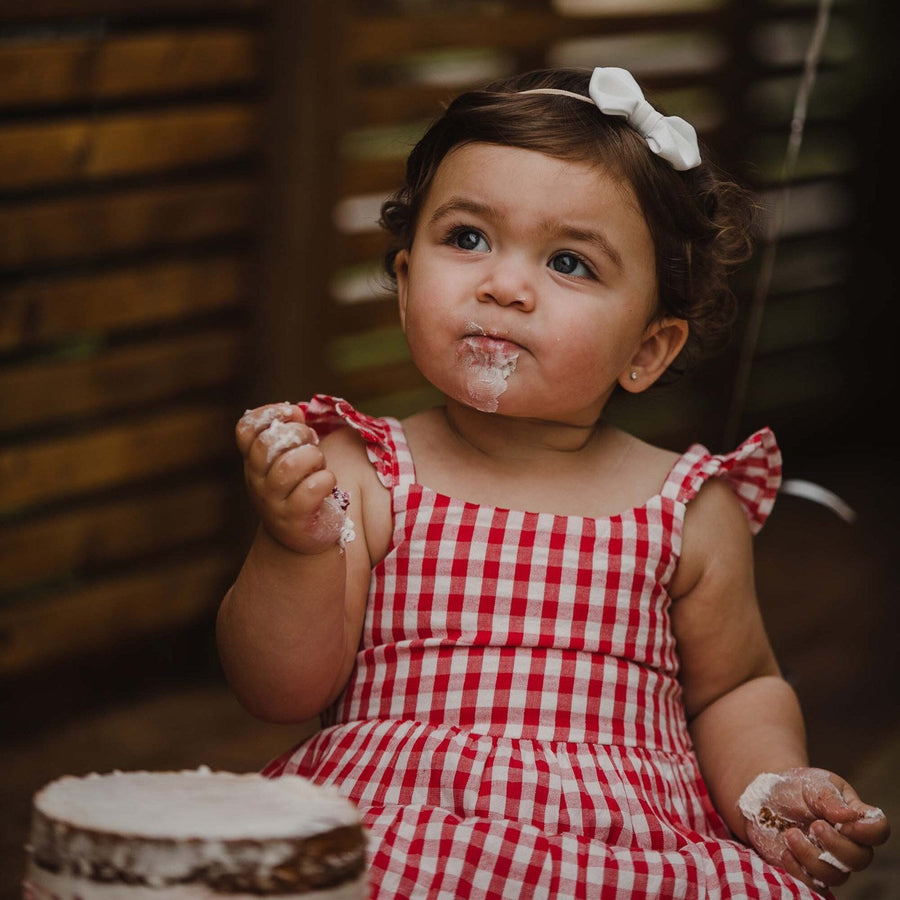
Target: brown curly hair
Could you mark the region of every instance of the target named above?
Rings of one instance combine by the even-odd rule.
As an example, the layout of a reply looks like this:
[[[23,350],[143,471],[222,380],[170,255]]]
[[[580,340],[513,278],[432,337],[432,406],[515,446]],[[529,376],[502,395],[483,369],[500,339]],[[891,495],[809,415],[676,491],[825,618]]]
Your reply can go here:
[[[694,169],[679,172],[651,151],[643,137],[621,117],[604,115],[594,105],[556,94],[522,94],[531,89],[549,88],[587,95],[591,69],[544,69],[492,82],[482,89],[459,95],[433,123],[408,156],[405,182],[382,206],[380,223],[393,237],[392,247],[385,257],[385,271],[393,279],[396,253],[411,247],[421,209],[441,160],[456,146],[477,142],[531,149],[561,159],[597,163],[632,185],[655,245],[659,317],[678,317],[689,322],[689,340],[667,373],[669,381],[724,345],[731,333],[737,304],[727,280],[732,270],[751,256],[755,207],[748,192],[719,173],[707,159]]]

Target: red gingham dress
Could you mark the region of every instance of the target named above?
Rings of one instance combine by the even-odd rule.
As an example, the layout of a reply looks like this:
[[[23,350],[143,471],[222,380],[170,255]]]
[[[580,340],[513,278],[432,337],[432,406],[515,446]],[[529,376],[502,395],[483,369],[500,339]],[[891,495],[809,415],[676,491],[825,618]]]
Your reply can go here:
[[[771,511],[780,480],[780,453],[770,430],[758,431],[730,455],[713,455],[695,444],[676,462],[658,495],[636,508],[602,520],[500,509],[445,497],[416,482],[414,463],[399,421],[366,417],[342,400],[320,395],[302,407],[320,435],[345,424],[359,431],[382,483],[392,491],[394,527],[390,551],[373,569],[362,640],[351,680],[318,733],[264,768],[268,776],[294,773],[337,786],[359,806],[370,831],[369,859],[373,898],[513,898],[815,898],[809,888],[732,839],[710,801],[695,759],[682,705],[667,586],[678,562],[685,507],[709,477],[724,477],[737,493],[755,532]]]

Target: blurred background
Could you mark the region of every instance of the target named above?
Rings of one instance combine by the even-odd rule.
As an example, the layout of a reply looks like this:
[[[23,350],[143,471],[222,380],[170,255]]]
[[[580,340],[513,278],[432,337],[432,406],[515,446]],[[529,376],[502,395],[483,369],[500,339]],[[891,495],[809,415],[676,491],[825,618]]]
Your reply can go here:
[[[384,243],[376,224],[380,203],[400,180],[406,153],[445,100],[492,77],[547,65],[629,67],[653,101],[693,122],[718,162],[758,192],[769,213],[788,198],[776,254],[761,252],[737,279],[744,310],[732,346],[694,378],[611,410],[617,421],[647,439],[680,451],[696,439],[719,452],[766,423],[774,428],[785,453],[785,475],[827,487],[854,510],[852,521],[808,499],[785,494],[757,542],[759,593],[777,652],[807,711],[813,760],[849,776],[867,797],[900,816],[897,641],[900,616],[894,572],[898,532],[894,329],[897,195],[892,122],[897,117],[896,36],[887,0],[845,0],[833,4],[800,154],[786,194],[782,172],[795,98],[819,5],[813,0],[32,0],[0,2],[0,873],[0,899],[18,897],[31,794],[52,777],[113,769],[214,767],[253,771],[316,725],[272,726],[254,721],[231,700],[216,660],[212,627],[217,604],[239,567],[252,530],[231,428],[246,407],[324,393],[343,395],[368,413],[403,416],[438,399],[410,365],[380,269]],[[856,899],[900,897],[900,853],[890,844],[867,872],[838,893]],[[752,311],[760,283],[768,286],[758,330]]]

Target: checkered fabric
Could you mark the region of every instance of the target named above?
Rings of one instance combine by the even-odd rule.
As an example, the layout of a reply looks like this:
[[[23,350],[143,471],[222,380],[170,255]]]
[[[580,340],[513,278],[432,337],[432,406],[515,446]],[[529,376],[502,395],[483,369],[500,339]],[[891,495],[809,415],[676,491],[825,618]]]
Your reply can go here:
[[[685,506],[709,477],[724,477],[733,486],[755,531],[771,511],[780,480],[780,455],[771,431],[761,430],[732,453],[717,457],[696,444],[677,461],[659,494],[643,505],[607,519],[589,519],[486,507],[441,495],[419,484],[402,427],[395,419],[369,419],[339,399],[319,395],[303,407],[319,434],[347,424],[361,434],[380,479],[392,492],[394,529],[391,549],[373,571],[364,630],[355,670],[343,696],[329,712],[323,730],[264,769],[272,778],[290,772],[337,786],[359,806],[369,827],[373,898],[516,898],[813,898],[815,894],[732,839],[710,801],[693,753],[683,710],[667,589],[678,560]]]

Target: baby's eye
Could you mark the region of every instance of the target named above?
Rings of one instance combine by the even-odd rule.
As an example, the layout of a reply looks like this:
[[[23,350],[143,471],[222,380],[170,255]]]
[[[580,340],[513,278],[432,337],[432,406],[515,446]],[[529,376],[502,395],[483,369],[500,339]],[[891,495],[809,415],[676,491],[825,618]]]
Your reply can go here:
[[[487,251],[489,248],[482,234],[476,230],[472,229],[459,229],[451,237],[451,243],[460,249],[470,251]]]
[[[550,262],[550,266],[556,271],[566,275],[573,275],[577,277],[585,277],[592,278],[594,275],[590,268],[581,260],[583,259],[572,253],[564,252],[555,255]]]

